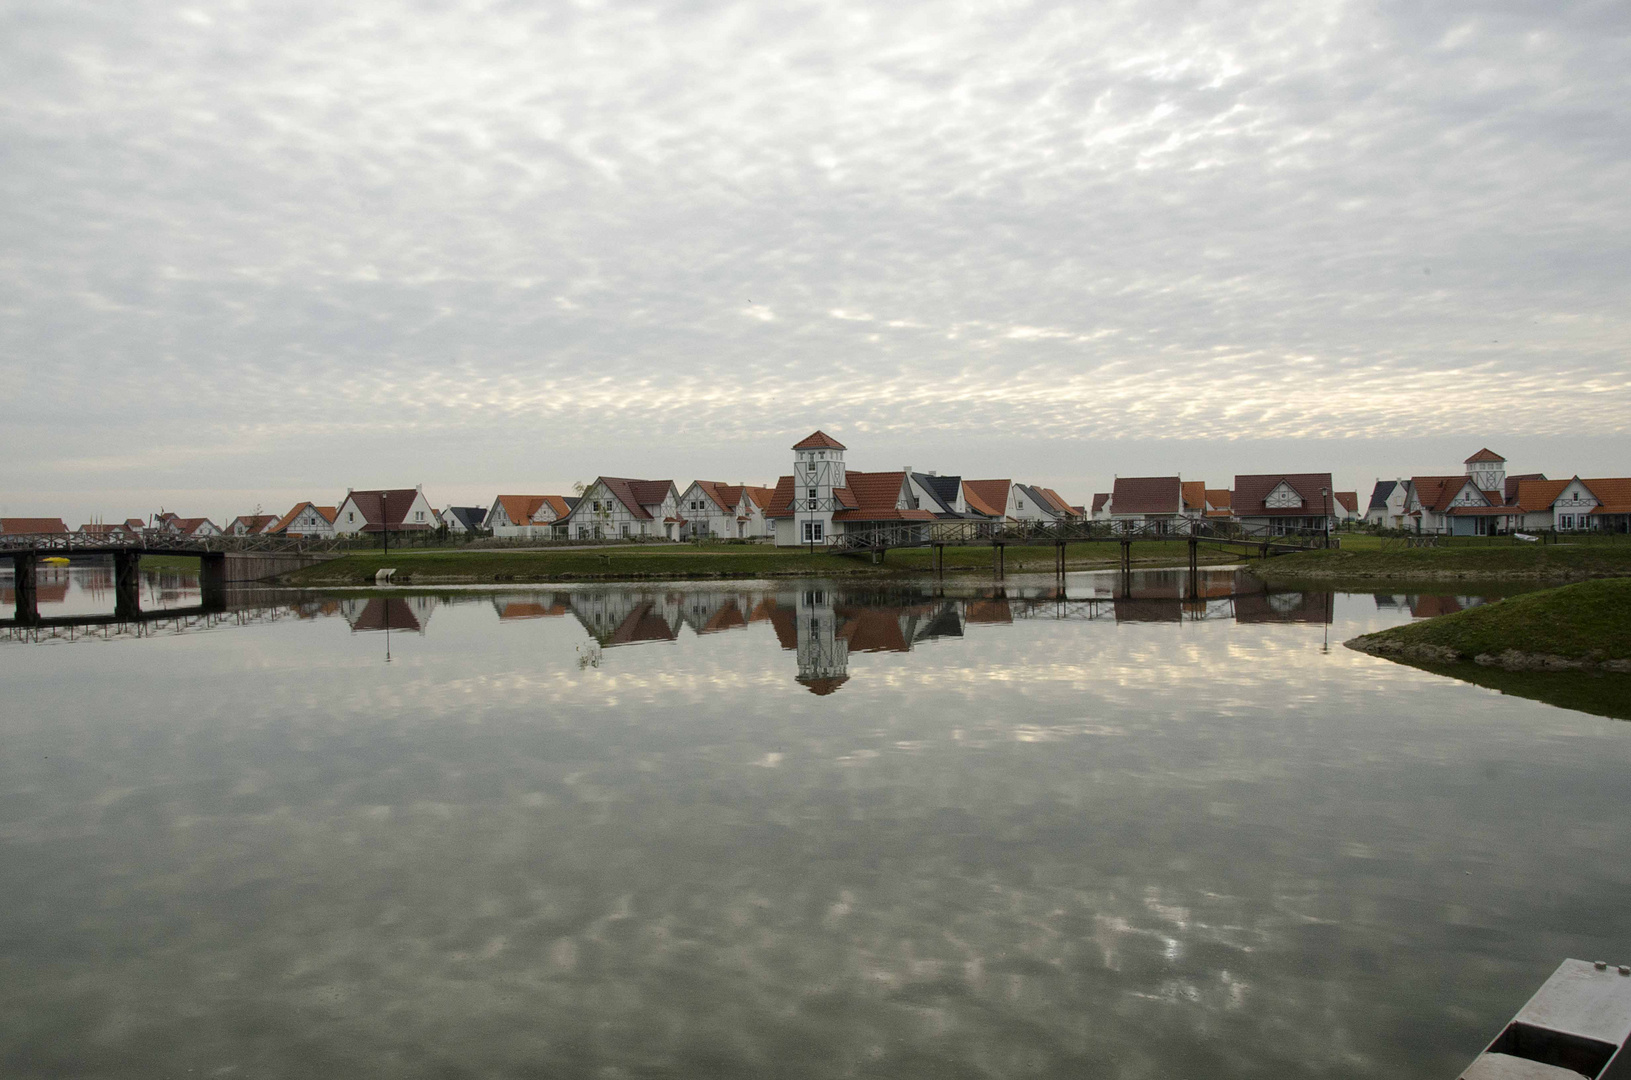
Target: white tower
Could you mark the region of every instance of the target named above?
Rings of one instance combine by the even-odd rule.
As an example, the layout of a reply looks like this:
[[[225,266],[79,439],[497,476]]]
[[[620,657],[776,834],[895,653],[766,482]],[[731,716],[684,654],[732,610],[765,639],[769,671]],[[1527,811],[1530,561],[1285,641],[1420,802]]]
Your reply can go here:
[[[1477,487],[1482,491],[1502,493],[1504,499],[1505,459],[1486,448],[1465,460],[1466,474],[1473,479]]]
[[[827,545],[834,540],[833,513],[840,508],[834,494],[835,489],[847,486],[844,458],[845,446],[819,430],[794,445],[794,497],[792,506],[799,544]]]

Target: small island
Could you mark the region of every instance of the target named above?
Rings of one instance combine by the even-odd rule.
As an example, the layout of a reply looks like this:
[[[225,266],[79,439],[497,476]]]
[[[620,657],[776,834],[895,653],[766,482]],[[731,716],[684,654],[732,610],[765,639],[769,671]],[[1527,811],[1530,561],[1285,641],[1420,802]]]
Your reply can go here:
[[[1593,580],[1520,595],[1463,611],[1354,638],[1346,643],[1349,648],[1386,658],[1423,665],[1474,664],[1514,671],[1572,671],[1631,672],[1631,577]]]

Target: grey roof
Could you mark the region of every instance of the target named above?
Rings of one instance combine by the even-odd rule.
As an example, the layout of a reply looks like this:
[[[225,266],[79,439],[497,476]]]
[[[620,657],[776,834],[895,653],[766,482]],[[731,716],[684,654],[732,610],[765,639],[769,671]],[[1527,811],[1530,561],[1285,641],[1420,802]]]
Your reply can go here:
[[[563,496],[564,500],[567,504],[570,510],[575,510],[583,496],[572,495],[574,496]]]
[[[1369,504],[1368,509],[1385,508],[1387,500],[1398,485],[1397,481],[1388,481],[1378,480],[1373,491]]]
[[[449,506],[446,511],[454,517],[467,531],[474,532],[480,531],[483,525],[487,511],[486,508],[476,507],[463,507]]]
[[[928,487],[932,489],[949,509],[954,507],[961,490],[961,476],[926,475],[920,477]]]
[[[1061,516],[1061,512],[1056,510],[1052,502],[1044,496],[1033,486],[1022,484],[1015,484],[1031,501],[1036,508],[1049,516],[1057,518]]]

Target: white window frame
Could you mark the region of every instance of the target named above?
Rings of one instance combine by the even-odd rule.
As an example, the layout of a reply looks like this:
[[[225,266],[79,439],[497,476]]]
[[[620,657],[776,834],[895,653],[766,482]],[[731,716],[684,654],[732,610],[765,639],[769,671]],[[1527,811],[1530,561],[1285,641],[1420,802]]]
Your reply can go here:
[[[824,521],[804,521],[803,526],[803,543],[824,543]]]

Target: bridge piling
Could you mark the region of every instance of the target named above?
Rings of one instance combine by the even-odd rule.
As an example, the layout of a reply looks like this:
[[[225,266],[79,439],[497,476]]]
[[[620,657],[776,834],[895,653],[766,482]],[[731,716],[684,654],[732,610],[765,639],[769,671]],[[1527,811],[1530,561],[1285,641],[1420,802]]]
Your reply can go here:
[[[115,552],[113,556],[115,581],[115,614],[122,618],[134,618],[140,615],[139,584],[140,554],[133,552]]]
[[[200,573],[199,577],[202,606],[208,610],[223,610],[225,606],[227,560],[224,553],[208,553],[200,556]]]
[[[18,551],[13,554],[15,618],[20,624],[32,624],[38,619],[37,598],[37,555],[30,551]]]

